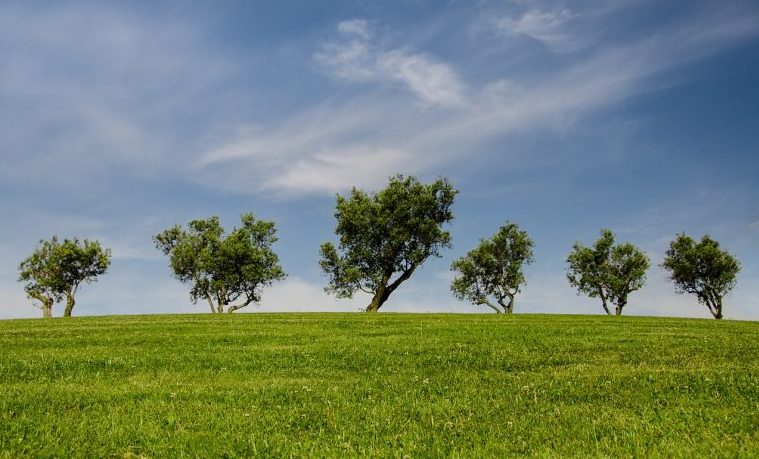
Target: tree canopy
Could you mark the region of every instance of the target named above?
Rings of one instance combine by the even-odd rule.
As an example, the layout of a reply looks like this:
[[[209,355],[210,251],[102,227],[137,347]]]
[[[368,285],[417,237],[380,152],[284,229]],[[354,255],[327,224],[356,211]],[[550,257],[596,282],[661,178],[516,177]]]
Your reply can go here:
[[[270,221],[258,220],[249,212],[241,216],[242,226],[226,234],[217,217],[190,221],[186,230],[178,224],[153,237],[156,247],[170,257],[170,265],[177,279],[191,285],[190,295],[193,302],[201,298],[206,299],[212,312],[233,312],[260,300],[263,288],[286,277],[272,246],[277,241],[275,224]]]
[[[518,224],[507,222],[490,239],[482,239],[477,247],[452,263],[451,269],[457,273],[451,285],[452,292],[458,299],[470,301],[475,304],[488,306],[497,312],[513,313],[515,296],[526,282],[522,269],[523,265],[533,262],[533,242],[525,231],[519,229]]]
[[[649,266],[649,260],[645,253],[630,243],[614,244],[615,240],[614,234],[608,229],[602,229],[600,238],[594,243],[593,247],[587,247],[579,243],[575,243],[567,259],[569,265],[567,276],[570,284],[580,292],[594,298],[600,298],[604,309],[607,314],[611,315],[609,304],[616,305],[615,312],[618,317],[627,303],[629,293],[639,289],[644,285],[646,272]]]
[[[695,294],[699,302],[706,305],[715,319],[721,319],[723,315],[723,297],[735,287],[740,265],[737,259],[727,252],[721,249],[719,243],[708,235],[704,235],[699,243],[682,232],[671,242],[661,266],[669,272],[670,278],[675,285],[678,293],[686,293]]]
[[[51,240],[47,241],[42,240],[36,250],[19,265],[19,281],[26,283],[24,289],[29,297],[38,300],[44,317],[51,317],[53,304],[66,298],[66,306],[64,312],[64,317],[70,317],[75,305],[75,296],[80,286],[84,283],[92,283],[101,275],[106,272],[110,264],[110,250],[103,248],[98,241],[71,239],[64,239],[62,243],[55,235]]]
[[[442,226],[453,219],[452,206],[456,192],[446,178],[440,178],[429,184],[424,184],[412,176],[398,175],[390,178],[388,186],[379,192],[370,194],[355,188],[346,196],[337,195],[335,216],[337,220],[336,233],[339,238],[338,248],[329,242],[322,243],[320,265],[330,280],[326,290],[344,298],[351,297],[358,290],[371,294],[373,299],[365,309],[369,312],[376,312],[396,289],[430,256],[439,256],[442,249],[450,247],[450,235]]]

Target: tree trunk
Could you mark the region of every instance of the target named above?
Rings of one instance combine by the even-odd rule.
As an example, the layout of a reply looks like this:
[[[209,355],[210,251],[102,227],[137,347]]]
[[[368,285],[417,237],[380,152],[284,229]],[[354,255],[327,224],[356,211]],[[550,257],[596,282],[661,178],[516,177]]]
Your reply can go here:
[[[365,309],[366,312],[370,312],[374,313],[378,312],[379,308],[383,305],[387,298],[385,294],[385,287],[380,287],[375,294],[369,304]]]
[[[212,300],[210,296],[206,296],[206,298],[210,307],[212,313],[216,313],[216,309]]]
[[[602,304],[603,308],[607,314],[608,315],[612,315],[608,307],[606,297],[601,289],[599,292],[599,295],[602,301]]]
[[[66,295],[67,299],[66,306],[64,312],[64,317],[71,317],[73,309],[75,305],[75,301],[74,294],[72,291],[68,291]]]
[[[722,311],[722,303],[721,298],[717,298],[714,303],[714,311],[713,315],[715,319],[719,320],[723,318]]]
[[[41,308],[43,314],[43,318],[52,318],[52,310],[53,302],[54,301],[50,300],[44,302]]]
[[[499,314],[503,312],[495,306],[490,302],[485,299],[480,299],[478,304],[483,305],[485,305],[489,307]]]
[[[43,314],[43,318],[52,318],[52,307],[54,303],[53,298],[47,297],[41,294],[29,293],[30,297],[35,299],[40,302],[41,305],[39,307]]]
[[[513,313],[514,305],[515,301],[514,296],[509,296],[509,302],[507,306],[506,311],[508,314],[512,314]]]
[[[615,314],[617,317],[621,316],[624,305],[617,305],[615,310]]]
[[[390,275],[385,275],[382,279],[378,288],[375,292],[373,297],[370,303],[365,309],[366,312],[371,312],[376,313],[388,298],[390,292],[387,284],[390,278]]]

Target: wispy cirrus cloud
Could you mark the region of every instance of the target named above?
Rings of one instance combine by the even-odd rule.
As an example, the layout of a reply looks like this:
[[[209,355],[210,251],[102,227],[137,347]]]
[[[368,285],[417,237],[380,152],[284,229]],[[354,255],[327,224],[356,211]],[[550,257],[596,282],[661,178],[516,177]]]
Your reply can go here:
[[[577,50],[584,45],[585,41],[570,31],[571,22],[575,16],[568,8],[554,10],[529,9],[520,15],[507,15],[495,18],[493,22],[496,29],[509,36],[526,36],[539,42],[556,52],[567,52]]]
[[[332,101],[306,110],[283,124],[245,134],[204,153],[196,163],[198,170],[227,178],[223,186],[239,191],[273,191],[289,194],[336,192],[354,185],[374,186],[394,172],[422,173],[435,170],[446,163],[471,157],[486,142],[528,129],[565,129],[575,118],[657,87],[651,79],[658,74],[712,54],[758,32],[759,18],[750,15],[728,21],[707,15],[696,15],[660,31],[656,36],[645,36],[616,46],[604,48],[539,78],[512,80],[507,75],[464,93],[457,89],[465,84],[437,83],[432,76],[423,77],[425,71],[445,76],[448,66],[437,68],[421,57],[397,50],[381,51],[364,38],[365,25],[361,22],[342,27],[348,39],[343,42],[331,42],[318,50],[314,58],[340,79],[374,82],[382,76],[401,74],[406,85],[421,99],[462,103],[435,110],[424,108],[383,86],[348,99]],[[235,175],[248,178],[243,185]],[[514,157],[511,164],[527,159]]]
[[[315,62],[337,77],[350,81],[357,81],[398,84],[415,94],[423,103],[440,106],[460,106],[464,99],[465,85],[451,65],[443,62],[427,54],[400,49],[384,49],[382,45],[372,40],[375,34],[366,20],[354,19],[339,23],[337,27],[338,37],[325,43],[313,55]]]

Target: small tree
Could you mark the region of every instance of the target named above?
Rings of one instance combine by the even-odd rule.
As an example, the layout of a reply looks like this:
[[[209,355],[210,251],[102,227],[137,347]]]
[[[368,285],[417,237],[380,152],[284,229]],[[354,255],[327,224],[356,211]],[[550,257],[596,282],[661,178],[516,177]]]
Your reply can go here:
[[[646,272],[649,266],[649,259],[643,252],[630,243],[614,245],[614,235],[610,230],[602,229],[601,235],[592,248],[586,247],[579,243],[575,243],[567,259],[569,265],[567,277],[571,285],[577,288],[579,293],[583,293],[591,297],[601,299],[603,307],[607,314],[612,315],[608,305],[614,303],[616,316],[620,316],[626,304],[629,293],[639,289],[644,285]]]
[[[739,261],[726,251],[720,249],[719,243],[708,235],[704,235],[699,243],[682,232],[672,241],[661,265],[665,270],[669,271],[670,279],[675,283],[677,293],[688,293],[695,294],[700,302],[706,305],[715,319],[722,319],[723,298],[736,284],[736,278],[740,268]]]
[[[441,249],[450,247],[450,234],[442,229],[442,225],[454,219],[451,207],[457,193],[444,177],[429,184],[420,183],[417,178],[398,175],[390,179],[387,188],[371,195],[354,187],[349,197],[337,196],[335,216],[337,220],[336,233],[339,237],[339,250],[332,243],[326,242],[321,246],[321,268],[329,277],[329,284],[326,290],[342,298],[350,298],[358,290],[371,294],[373,298],[366,308],[366,312],[377,312],[393,292],[430,256],[440,256]]]
[[[111,249],[104,249],[98,241],[90,241],[86,239],[82,241],[75,238],[71,240],[65,239],[57,251],[57,260],[59,264],[63,283],[65,287],[66,305],[64,312],[64,317],[70,317],[75,305],[75,295],[82,283],[91,283],[96,281],[97,277],[105,273],[110,265],[111,257]]]
[[[286,275],[280,266],[278,257],[271,247],[277,241],[275,225],[272,221],[257,220],[250,212],[241,216],[242,227],[234,229],[227,235],[215,216],[208,219],[190,221],[187,230],[177,225],[155,236],[154,241],[158,249],[170,257],[170,265],[177,279],[191,285],[190,297],[194,303],[200,298],[206,299],[213,313],[233,312],[260,300],[263,287],[271,285],[275,280],[285,279]]]
[[[39,304],[32,303],[42,311],[43,317],[48,318],[52,317],[52,308],[55,303],[61,301],[65,290],[60,273],[60,266],[55,262],[54,254],[60,245],[55,235],[50,241],[41,240],[36,250],[27,258],[19,264],[19,282],[24,282],[24,290],[30,299],[37,300]]]
[[[64,317],[70,317],[75,305],[75,296],[80,286],[84,283],[92,283],[101,275],[106,272],[110,264],[110,250],[102,247],[98,241],[71,239],[65,239],[61,243],[55,235],[50,241],[40,241],[40,245],[30,257],[22,261],[19,267],[20,275],[19,280],[26,283],[24,288],[28,296],[39,301],[44,317],[51,317],[53,304],[66,298],[66,306],[64,312]]]
[[[534,244],[525,231],[520,230],[517,224],[506,222],[491,239],[482,239],[479,245],[462,257],[452,263],[451,269],[457,272],[450,289],[458,299],[470,301],[478,305],[487,305],[497,313],[505,312],[509,314],[513,312],[515,296],[525,282],[522,266],[533,261],[532,251]],[[494,304],[493,297],[501,309]]]

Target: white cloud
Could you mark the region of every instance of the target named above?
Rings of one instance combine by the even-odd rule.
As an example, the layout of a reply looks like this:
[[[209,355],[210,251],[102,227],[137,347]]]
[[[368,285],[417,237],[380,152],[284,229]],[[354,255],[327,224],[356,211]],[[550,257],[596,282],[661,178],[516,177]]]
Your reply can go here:
[[[358,297],[351,299],[338,299],[324,291],[323,286],[294,276],[291,276],[281,282],[276,283],[264,291],[261,302],[258,306],[254,305],[242,310],[248,312],[315,312],[319,311],[348,312],[360,311],[364,305],[362,299]]]
[[[367,40],[370,36],[370,32],[369,25],[367,21],[363,19],[354,19],[350,20],[343,21],[338,24],[338,31],[343,34],[348,35],[356,36]]]
[[[425,102],[445,106],[458,106],[463,104],[464,85],[455,72],[449,65],[442,63],[422,54],[409,54],[400,50],[393,50],[380,55],[377,60],[377,68],[389,76],[405,85]]]
[[[495,27],[502,32],[513,36],[524,35],[538,41],[554,51],[561,52],[577,50],[582,46],[582,42],[575,36],[567,30],[567,26],[574,16],[568,9],[564,9],[553,11],[547,11],[536,9],[529,9],[520,16],[505,16],[495,20]]]
[[[336,77],[352,81],[375,82],[393,82],[398,83],[415,94],[425,104],[441,106],[457,106],[462,104],[465,86],[451,66],[431,56],[400,49],[385,50],[370,40],[371,34],[367,22],[363,20],[342,21],[338,26],[338,31],[342,33],[340,39],[323,44],[313,57],[315,61]]]

